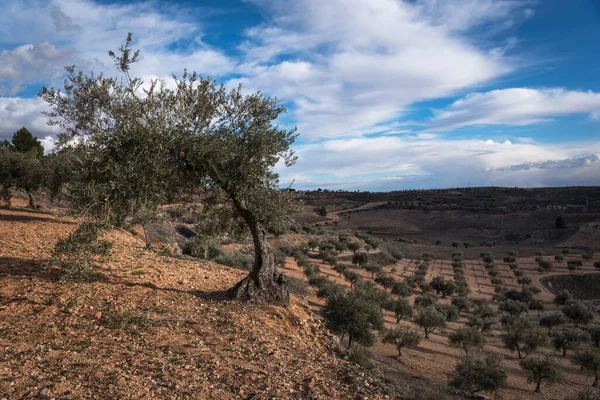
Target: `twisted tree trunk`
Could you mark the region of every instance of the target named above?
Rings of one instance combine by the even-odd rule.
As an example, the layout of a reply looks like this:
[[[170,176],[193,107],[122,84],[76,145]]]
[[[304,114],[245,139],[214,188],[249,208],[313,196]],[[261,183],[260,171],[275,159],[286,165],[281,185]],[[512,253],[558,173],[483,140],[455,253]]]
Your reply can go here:
[[[257,303],[267,303],[281,305],[285,306],[289,304],[289,292],[286,281],[282,274],[277,271],[275,267],[273,257],[269,250],[265,230],[251,211],[244,202],[240,201],[231,193],[229,193],[233,201],[235,208],[245,221],[249,227],[253,240],[255,256],[253,267],[248,276],[236,284],[228,293],[230,297],[245,301],[249,301]]]

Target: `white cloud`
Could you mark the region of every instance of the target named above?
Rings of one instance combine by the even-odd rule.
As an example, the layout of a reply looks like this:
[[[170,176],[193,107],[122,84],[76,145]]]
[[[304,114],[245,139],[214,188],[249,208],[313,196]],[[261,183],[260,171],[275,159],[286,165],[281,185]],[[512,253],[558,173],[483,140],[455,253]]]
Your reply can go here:
[[[5,50],[0,53],[0,95],[7,94],[15,95],[19,90],[22,84],[29,83],[33,81],[41,82],[44,79],[55,78],[61,75],[68,51],[62,51],[46,41],[34,45],[30,44],[19,46],[11,50]]]
[[[36,136],[40,139],[55,135],[60,132],[60,128],[56,126],[48,126],[46,123],[48,118],[40,113],[44,110],[48,110],[47,106],[41,99],[35,98],[0,97],[0,141],[11,138],[13,133],[22,127],[26,127]],[[49,138],[46,142],[45,148],[50,148]]]
[[[0,18],[0,47],[9,48],[0,54],[0,91],[0,95],[15,94],[25,85],[35,82],[62,84],[57,78],[62,74],[64,65],[75,64],[81,69],[115,74],[115,69],[107,54],[107,50],[116,50],[124,41],[129,31],[134,33],[134,47],[141,49],[142,57],[132,70],[135,74],[145,77],[169,77],[173,73],[181,74],[184,68],[217,77],[231,72],[235,65],[222,51],[210,47],[202,42],[201,26],[189,16],[186,10],[159,4],[152,1],[138,2],[131,4],[100,4],[90,0],[25,0],[21,2],[14,2],[5,8]],[[14,43],[27,43],[17,47],[8,47]]]
[[[248,39],[241,47],[247,58],[244,73],[253,86],[279,95],[293,103],[293,115],[303,136],[327,138],[364,135],[400,116],[412,102],[445,96],[489,81],[511,70],[501,54],[495,54],[470,42],[464,32],[485,23],[491,26],[504,23],[523,3],[508,1],[486,1],[464,0],[455,2],[376,0],[367,1],[357,0],[308,0],[284,3],[264,0],[254,2],[268,11],[271,17],[267,23],[251,29],[247,32]],[[294,70],[284,74],[293,64]],[[279,61],[285,55],[288,61]]]
[[[427,139],[411,138],[404,136],[387,136],[374,138],[359,138],[340,140],[330,140],[320,143],[297,146],[298,164],[288,169],[280,168],[283,181],[289,181],[289,176],[300,174],[311,177],[310,183],[299,182],[295,187],[302,188],[324,187],[335,188],[343,187],[348,182],[362,182],[361,189],[380,190],[421,187],[443,187],[496,185],[503,186],[543,186],[548,185],[599,184],[600,164],[598,157],[600,146],[597,142],[583,143],[562,143],[558,145],[548,145],[528,143],[513,143],[507,140],[500,142],[492,140],[450,140],[443,138]]]
[[[55,26],[58,31],[62,31],[69,30],[74,28],[71,18],[61,11],[60,7],[54,6],[51,13],[54,21]],[[79,26],[76,27],[80,28]]]
[[[528,125],[546,121],[554,117],[576,114],[590,114],[592,118],[600,109],[600,93],[590,92],[570,91],[559,88],[543,89],[521,88],[510,88],[481,93],[474,93],[456,101],[445,109],[436,111],[433,122],[433,126],[439,129],[450,129],[473,125]]]

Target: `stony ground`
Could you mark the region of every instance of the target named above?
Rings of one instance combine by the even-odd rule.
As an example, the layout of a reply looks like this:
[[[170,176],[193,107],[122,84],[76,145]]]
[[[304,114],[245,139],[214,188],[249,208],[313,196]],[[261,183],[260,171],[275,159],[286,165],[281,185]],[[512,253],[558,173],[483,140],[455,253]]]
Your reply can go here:
[[[60,272],[48,262],[50,252],[57,239],[72,230],[75,225],[72,220],[18,208],[0,209],[0,398],[110,399],[337,399],[352,398],[373,399],[398,397],[373,384],[370,375],[336,356],[332,339],[304,301],[295,298],[288,309],[266,306],[260,307],[226,300],[222,292],[243,277],[244,273],[218,265],[162,256],[144,249],[140,239],[126,232],[112,232],[108,237],[114,244],[109,261],[103,265],[100,279],[90,283],[64,283],[60,281]]]

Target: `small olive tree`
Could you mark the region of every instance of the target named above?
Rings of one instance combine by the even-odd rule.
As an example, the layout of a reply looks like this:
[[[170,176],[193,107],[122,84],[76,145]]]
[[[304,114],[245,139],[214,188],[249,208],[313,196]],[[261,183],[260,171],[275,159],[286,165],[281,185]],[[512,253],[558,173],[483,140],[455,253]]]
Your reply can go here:
[[[594,378],[592,385],[592,387],[598,387],[600,375],[600,350],[595,347],[589,347],[578,350],[575,354],[572,359],[574,363],[580,366],[582,370],[585,370],[591,373]]]
[[[449,385],[458,389],[466,391],[472,395],[481,391],[495,391],[506,386],[507,376],[507,368],[504,366],[502,356],[495,354],[483,357],[465,356],[457,363],[455,371],[449,375]]]
[[[590,341],[590,334],[586,331],[576,328],[565,328],[552,333],[552,343],[556,350],[562,350],[563,357],[567,355],[567,350],[575,349],[579,345]]]
[[[547,358],[530,358],[519,361],[521,368],[528,373],[528,382],[536,384],[535,390],[536,394],[540,392],[541,383],[545,381],[549,383],[557,382],[561,380],[562,374],[559,366],[557,362],[551,358],[545,357]]]
[[[383,329],[384,325],[383,315],[380,310],[380,306],[376,300],[363,291],[354,291],[347,289],[334,292],[328,299],[323,312],[325,319],[325,325],[331,332],[342,335],[342,341],[347,333],[349,340],[349,347],[355,342],[365,345],[371,345],[374,341],[372,330],[379,330]]]
[[[446,327],[446,316],[442,311],[438,311],[435,307],[432,306],[421,309],[417,315],[414,319],[414,322],[421,327],[424,331],[424,335],[427,340],[431,332],[438,328]]]
[[[405,326],[400,327],[385,331],[382,341],[385,343],[395,344],[399,356],[402,356],[401,352],[402,348],[412,346],[418,345],[421,341],[421,337],[419,333],[415,330]]]
[[[466,355],[469,355],[469,350],[476,348],[482,348],[485,342],[485,339],[481,333],[476,327],[462,327],[451,333],[448,337],[449,343],[453,346],[464,350]]]

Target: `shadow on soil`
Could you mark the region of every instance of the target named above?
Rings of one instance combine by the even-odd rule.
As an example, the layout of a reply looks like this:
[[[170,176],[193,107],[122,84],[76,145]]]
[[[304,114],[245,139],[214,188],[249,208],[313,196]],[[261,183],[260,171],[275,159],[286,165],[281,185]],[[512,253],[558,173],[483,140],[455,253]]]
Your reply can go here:
[[[59,282],[62,275],[60,270],[56,268],[51,268],[49,260],[42,261],[9,257],[0,257],[0,279],[6,276],[35,278],[40,280],[54,283]],[[230,300],[226,290],[216,291],[187,290],[174,288],[163,288],[151,283],[133,282],[117,278],[113,278],[100,274],[88,282],[98,282],[115,285],[122,285],[130,287],[138,286],[148,288],[159,291],[167,292],[188,294],[208,301],[225,301]]]

